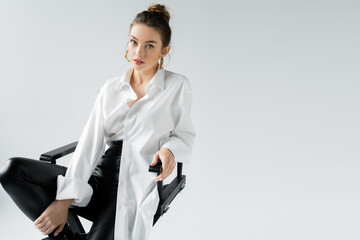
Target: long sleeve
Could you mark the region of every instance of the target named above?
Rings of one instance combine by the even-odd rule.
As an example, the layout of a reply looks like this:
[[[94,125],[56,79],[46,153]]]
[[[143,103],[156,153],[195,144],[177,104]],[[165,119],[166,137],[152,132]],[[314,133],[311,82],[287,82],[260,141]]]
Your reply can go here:
[[[174,129],[170,133],[170,137],[160,140],[160,148],[166,147],[171,150],[174,156],[175,161],[180,162],[189,163],[192,158],[192,150],[196,133],[193,124],[191,116],[192,94],[191,87],[189,82],[187,78],[186,78],[183,86],[181,92],[180,97],[178,102],[180,111],[179,112],[179,118],[175,120],[175,125]]]
[[[101,158],[105,148],[105,143],[104,139],[105,135],[103,105],[103,88],[101,88],[98,93],[90,115],[82,132],[76,148],[74,152],[66,172],[65,176],[58,175],[57,182],[57,189],[56,198],[57,200],[66,199],[74,199],[71,205],[80,206],[86,206],[90,202],[93,192],[92,187],[87,183],[91,175]]]

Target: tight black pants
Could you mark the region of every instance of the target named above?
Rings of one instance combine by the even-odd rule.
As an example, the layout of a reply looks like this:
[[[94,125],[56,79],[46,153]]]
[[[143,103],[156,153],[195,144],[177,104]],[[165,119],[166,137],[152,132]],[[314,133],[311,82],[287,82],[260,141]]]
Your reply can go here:
[[[19,157],[15,157],[7,160],[0,170],[0,181],[3,187],[23,213],[34,222],[55,199],[57,187],[57,175],[65,175],[67,167],[37,160]],[[114,240],[114,229],[116,206],[118,178],[121,158],[122,140],[112,142],[112,144],[105,152],[88,181],[93,189],[93,195],[88,205],[84,207],[71,206],[71,210],[80,216],[93,222],[92,226],[86,239],[93,240]],[[49,235],[53,236],[55,230]]]

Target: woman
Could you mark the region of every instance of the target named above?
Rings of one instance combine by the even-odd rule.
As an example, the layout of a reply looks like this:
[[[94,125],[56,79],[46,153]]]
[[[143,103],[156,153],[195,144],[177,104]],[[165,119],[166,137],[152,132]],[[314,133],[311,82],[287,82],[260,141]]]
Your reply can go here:
[[[152,227],[153,220],[159,201],[156,181],[166,179],[172,172],[177,162],[190,162],[193,143],[196,135],[190,116],[191,104],[191,91],[190,82],[185,76],[163,69],[163,59],[168,53],[170,49],[171,30],[169,26],[170,15],[163,5],[155,4],[136,16],[130,27],[128,47],[125,57],[132,65],[122,76],[108,79],[99,91],[89,118],[83,130],[78,143],[68,167],[50,164],[36,160],[16,157],[8,159],[0,171],[0,180],[4,188],[22,211],[34,222],[34,226],[45,235],[49,235],[49,239],[85,239],[73,232],[66,222],[69,206],[79,215],[94,222],[86,239],[117,240],[142,240],[147,238]],[[161,159],[164,171],[158,176],[148,171],[149,164],[154,165]]]

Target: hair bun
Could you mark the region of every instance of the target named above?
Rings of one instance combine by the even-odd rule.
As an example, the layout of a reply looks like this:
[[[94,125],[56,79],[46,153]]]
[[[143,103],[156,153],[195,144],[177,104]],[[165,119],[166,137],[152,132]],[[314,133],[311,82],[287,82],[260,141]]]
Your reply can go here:
[[[155,12],[159,13],[169,24],[170,17],[170,14],[169,13],[166,9],[165,5],[157,4],[149,6],[147,11],[151,12]]]

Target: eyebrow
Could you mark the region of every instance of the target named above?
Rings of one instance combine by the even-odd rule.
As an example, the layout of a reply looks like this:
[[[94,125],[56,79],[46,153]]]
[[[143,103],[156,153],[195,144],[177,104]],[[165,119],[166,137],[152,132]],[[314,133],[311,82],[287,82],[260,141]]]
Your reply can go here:
[[[148,40],[150,41],[145,41],[145,43],[156,43],[157,45],[157,42],[153,40]],[[131,35],[130,36],[132,37],[137,40],[138,40],[135,36]]]

